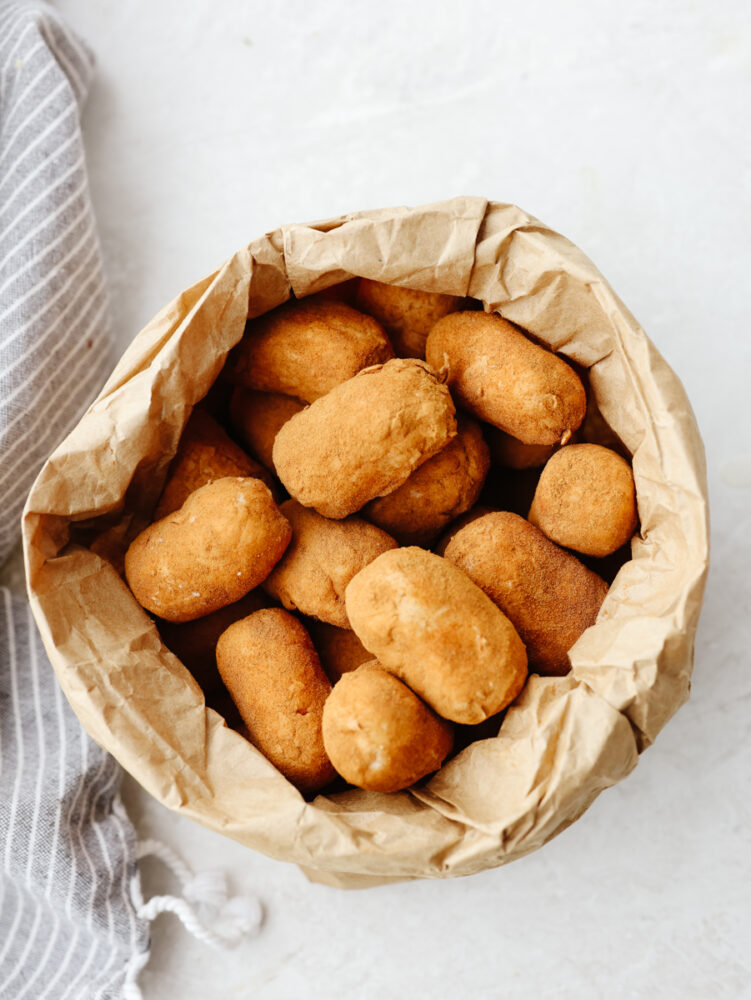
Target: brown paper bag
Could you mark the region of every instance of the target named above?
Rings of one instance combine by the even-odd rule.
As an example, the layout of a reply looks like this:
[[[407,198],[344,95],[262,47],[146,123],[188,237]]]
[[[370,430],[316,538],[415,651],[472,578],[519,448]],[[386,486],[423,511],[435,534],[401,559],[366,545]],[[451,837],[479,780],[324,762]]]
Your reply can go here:
[[[218,272],[179,295],[135,338],[93,406],[45,465],[28,499],[23,521],[30,603],[60,684],[83,725],[146,789],[165,805],[268,855],[297,863],[313,878],[338,886],[361,886],[394,879],[467,875],[517,858],[539,847],[576,819],[602,790],[628,775],[643,750],[688,696],[693,644],[708,561],[707,499],[703,448],[683,386],[593,265],[574,245],[516,207],[467,197],[427,206],[357,213],[320,224],[284,226],[236,253]],[[179,660],[164,647],[154,625],[107,562],[69,539],[74,522],[145,524],[192,406],[206,394],[247,321],[295,295],[301,297],[357,275],[426,290],[472,296],[589,369],[591,391],[606,421],[632,453],[642,533],[632,544],[633,558],[619,571],[598,619],[571,651],[573,670],[567,678],[531,678],[522,696],[506,715],[497,737],[471,744],[422,787],[389,796],[353,790],[305,801],[266,759],[205,706],[201,690]]]

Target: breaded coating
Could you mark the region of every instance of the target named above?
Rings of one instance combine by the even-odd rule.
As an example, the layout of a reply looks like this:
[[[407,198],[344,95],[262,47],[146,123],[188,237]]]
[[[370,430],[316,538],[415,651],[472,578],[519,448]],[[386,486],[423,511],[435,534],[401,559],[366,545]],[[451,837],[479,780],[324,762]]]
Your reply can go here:
[[[221,684],[216,665],[216,645],[221,634],[233,623],[269,605],[269,598],[257,587],[239,600],[215,612],[189,622],[177,623],[158,621],[158,628],[162,639],[166,645],[181,661],[206,693],[213,693]]]
[[[358,308],[376,318],[386,331],[397,356],[425,359],[425,346],[428,334],[435,323],[449,313],[456,311],[463,300],[456,296],[410,289],[362,278],[358,286],[356,304]]]
[[[344,674],[354,670],[363,663],[372,659],[372,654],[366,650],[354,632],[349,628],[341,628],[311,618],[306,624],[323,667],[330,680],[334,683]]]
[[[527,675],[527,659],[523,643],[510,621],[461,570],[445,559],[415,546],[385,552],[353,578],[346,591],[346,608],[353,630],[381,664],[411,687],[438,714],[457,723],[476,724],[503,709],[520,693]]]
[[[393,536],[402,545],[427,545],[441,533],[449,523],[474,505],[482,489],[489,466],[489,452],[478,423],[467,416],[457,416],[457,434],[444,448],[413,472],[401,486],[384,497],[374,499],[364,509],[365,516]]]
[[[426,775],[438,769],[453,747],[453,731],[450,724],[436,715],[404,684],[373,660],[341,679],[327,699],[323,713],[323,738],[326,751],[337,772],[353,785],[370,791],[395,792],[410,786]]]
[[[210,482],[226,477],[251,477],[259,479],[272,489],[273,481],[266,469],[247,455],[240,447],[231,440],[221,426],[208,413],[196,408],[192,413],[184,429],[153,519],[158,520],[180,508],[191,493]]]
[[[584,419],[587,394],[576,372],[559,357],[529,340],[523,333],[498,315],[479,312],[453,313],[438,322],[429,333],[426,350],[426,359],[437,371],[448,370],[448,385],[460,405],[526,444],[552,445],[566,442]]]
[[[349,627],[344,600],[344,591],[353,576],[379,555],[397,545],[393,538],[379,528],[357,517],[351,517],[338,521],[332,521],[290,499],[281,505],[281,511],[292,526],[292,540],[284,555],[262,585],[264,590],[289,610],[299,610],[304,614],[343,628]]]
[[[570,671],[568,652],[583,632],[594,623],[608,590],[607,584],[572,555],[555,545],[537,528],[518,515],[508,512],[494,512],[472,521],[454,535],[445,550],[445,558],[466,572],[513,622],[526,645],[530,670],[545,675],[564,675]]]
[[[614,451],[596,444],[576,444],[562,449],[549,460],[542,472],[528,516],[529,521],[538,527],[555,543],[588,555],[603,557],[613,553],[633,536],[638,523],[633,473],[628,462]]]
[[[304,408],[305,404],[295,398],[276,393],[267,393],[236,387],[233,392],[230,404],[230,418],[233,426],[242,441],[267,469],[274,471],[272,455],[273,446],[277,433],[289,419]]]
[[[489,513],[494,509],[483,504],[478,504],[456,520],[436,543],[432,548],[435,553],[441,556],[445,556],[445,551],[450,541],[459,530],[472,521]]]
[[[517,470],[543,467],[555,450],[553,445],[547,445],[525,444],[499,428],[486,424],[483,429],[493,464]]]
[[[324,748],[321,730],[323,706],[332,689],[306,630],[296,618],[282,609],[264,609],[230,626],[220,637],[216,653],[219,672],[249,731],[250,740],[286,778],[304,793],[315,793],[335,778],[335,773]]]
[[[307,402],[316,400],[364,368],[387,361],[395,355],[382,326],[374,319],[335,299],[312,297],[287,303],[251,321],[242,340],[230,355],[226,374],[236,383],[252,389],[292,396]]]
[[[279,431],[273,449],[274,466],[285,487],[303,506],[312,507],[327,517],[340,519],[359,510],[371,499],[391,493],[405,482],[412,472],[444,447],[456,434],[455,409],[448,389],[424,362],[408,359],[395,359],[360,373],[290,419]]]
[[[181,508],[146,528],[130,545],[125,558],[125,571],[128,584],[139,603],[157,616],[173,622],[189,621],[211,613],[238,600],[264,580],[289,544],[293,530],[277,507],[268,488],[257,478],[221,478],[193,492]]]

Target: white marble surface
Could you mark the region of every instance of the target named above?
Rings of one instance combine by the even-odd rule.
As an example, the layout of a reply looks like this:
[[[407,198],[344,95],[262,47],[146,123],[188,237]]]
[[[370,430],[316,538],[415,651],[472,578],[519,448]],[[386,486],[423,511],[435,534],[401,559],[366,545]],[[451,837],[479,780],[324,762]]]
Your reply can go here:
[[[218,866],[230,871],[235,889],[259,894],[268,914],[260,936],[224,957],[194,942],[170,916],[154,925],[153,956],[141,979],[147,1000],[334,998],[734,998],[751,996],[749,669],[751,492],[751,338],[748,331],[751,197],[751,154],[747,117],[751,92],[751,21],[747,0],[561,4],[550,0],[504,6],[490,2],[299,2],[64,0],[58,6],[93,47],[101,67],[84,120],[94,197],[101,227],[119,341],[122,347],[159,307],[241,245],[270,227],[364,207],[429,201],[465,192],[518,203],[567,235],[589,253],[642,323],[688,387],[707,445],[712,498],[713,564],[697,645],[693,695],[627,781],[605,793],[582,819],[542,851],[506,868],[450,883],[416,883],[345,894],[309,884],[296,869],[255,854],[166,811],[128,781],[126,799],[141,835],[157,835],[180,850],[195,867]],[[146,892],[172,885],[157,866],[146,871]]]

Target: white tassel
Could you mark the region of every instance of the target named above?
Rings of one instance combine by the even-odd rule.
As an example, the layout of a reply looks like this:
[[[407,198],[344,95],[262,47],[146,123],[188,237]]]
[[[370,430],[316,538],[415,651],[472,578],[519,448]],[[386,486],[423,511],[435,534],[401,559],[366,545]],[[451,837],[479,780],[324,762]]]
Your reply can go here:
[[[170,912],[175,914],[194,937],[215,949],[226,949],[234,947],[244,938],[254,935],[259,931],[263,921],[263,908],[256,897],[229,897],[224,873],[218,870],[208,870],[194,874],[179,856],[162,842],[150,839],[138,842],[135,855],[139,861],[146,856],[157,856],[182,883],[182,896],[160,895],[144,901],[138,876],[131,883],[131,893],[137,914],[143,919],[153,921],[159,913]],[[122,993],[124,1000],[143,1000],[136,979],[149,957],[147,952],[136,957],[128,969]]]
[[[123,984],[122,995],[122,1000],[143,1000],[143,996],[137,981],[138,976],[150,958],[150,950],[134,954],[126,969],[126,976]]]

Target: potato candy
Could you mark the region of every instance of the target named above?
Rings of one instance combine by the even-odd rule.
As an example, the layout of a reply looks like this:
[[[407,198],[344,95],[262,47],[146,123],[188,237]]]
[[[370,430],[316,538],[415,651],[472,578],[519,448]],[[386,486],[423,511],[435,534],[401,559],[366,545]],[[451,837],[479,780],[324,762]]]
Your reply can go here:
[[[229,627],[219,638],[216,655],[219,672],[248,729],[251,741],[287,779],[305,793],[315,792],[334,779],[335,774],[324,748],[321,730],[323,707],[331,689],[306,630],[291,614],[280,609],[265,609],[257,612]]]
[[[478,504],[455,521],[432,548],[435,553],[441,556],[445,556],[445,551],[449,543],[456,533],[468,523],[491,512],[494,508],[489,507],[482,504]]]
[[[232,624],[256,611],[268,606],[269,600],[264,592],[256,588],[238,601],[210,614],[189,622],[177,623],[162,621],[158,623],[159,632],[165,644],[182,662],[206,693],[213,693],[221,684],[216,665],[216,645],[221,634]]]
[[[191,493],[210,482],[226,477],[256,477],[271,488],[273,481],[266,470],[251,458],[231,440],[221,426],[208,414],[196,408],[191,415],[185,427],[165,485],[153,518],[158,520],[180,508]]]
[[[233,392],[230,405],[230,417],[233,425],[242,441],[267,469],[274,471],[272,453],[274,441],[279,430],[294,415],[304,408],[304,404],[292,397],[276,393],[264,393],[238,387]]]
[[[549,445],[566,442],[583,420],[586,409],[586,394],[580,379],[571,367],[551,352],[535,344],[509,323],[497,315],[478,312],[463,312],[448,315],[433,327],[427,341],[426,354],[428,362],[438,371],[447,366],[449,388],[463,407],[526,444]]]
[[[554,542],[588,555],[603,557],[613,553],[630,539],[636,530],[637,520],[634,480],[629,463],[614,451],[596,444],[577,444],[563,449],[549,460],[542,472],[529,513],[529,521],[538,527]]]
[[[564,675],[571,669],[567,653],[587,627],[594,623],[608,589],[607,584],[572,555],[559,548],[540,531],[521,517],[509,512],[494,512],[472,521],[453,535],[445,551],[445,558],[466,572],[514,623],[527,648],[530,669],[544,675]]]
[[[370,791],[393,792],[406,788],[439,767],[452,748],[453,734],[450,724],[439,718],[403,683],[373,660],[341,679],[327,699],[323,713],[323,734],[324,746],[336,770],[351,784]]]
[[[457,420],[458,434],[444,448],[413,472],[403,484],[387,496],[371,501],[364,510],[367,517],[393,536],[403,545],[426,545],[441,533],[449,522],[473,506],[479,495],[489,468],[489,454],[479,426],[474,420],[460,416]]]
[[[278,433],[273,450],[274,466],[285,487],[303,506],[312,507],[327,517],[340,519],[360,509],[368,501],[396,490],[415,469],[443,448],[456,434],[455,409],[448,390],[423,361],[395,359],[360,373],[289,420]]]
[[[496,427],[487,425],[484,429],[485,436],[493,463],[517,470],[522,470],[544,466],[554,451],[554,445],[530,445],[522,442]]]
[[[425,343],[431,328],[439,319],[458,308],[462,300],[458,297],[439,293],[414,290],[363,278],[359,283],[356,302],[358,308],[376,318],[384,327],[397,354],[403,357],[425,358]]]
[[[256,478],[222,478],[193,492],[180,509],[148,527],[132,542],[124,558],[127,582],[139,603],[159,617],[175,622],[185,622],[213,612],[242,598],[265,578],[286,549],[292,534],[291,526],[279,511],[267,487]]]
[[[299,610],[305,614],[344,628],[349,627],[344,600],[344,591],[353,576],[380,554],[396,546],[394,539],[379,528],[357,517],[352,517],[339,521],[331,521],[303,507],[296,500],[287,500],[280,509],[293,528],[292,540],[284,555],[263,584],[263,588],[289,610]]]
[[[442,717],[461,723],[475,724],[505,708],[519,693],[526,679],[526,651],[515,629],[505,616],[464,573],[439,556],[411,546],[384,553],[353,578],[346,591],[346,607],[353,630],[384,667],[402,679]]]
[[[322,665],[333,684],[344,674],[354,670],[363,663],[372,659],[372,655],[362,644],[354,632],[349,628],[341,628],[319,621],[311,619],[307,624]]]
[[[252,321],[240,343],[230,356],[228,374],[233,381],[252,389],[283,394],[311,402],[353,376],[363,368],[386,361],[395,354],[380,324],[374,319],[341,302],[330,299],[311,299],[290,302]]]

